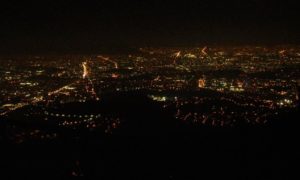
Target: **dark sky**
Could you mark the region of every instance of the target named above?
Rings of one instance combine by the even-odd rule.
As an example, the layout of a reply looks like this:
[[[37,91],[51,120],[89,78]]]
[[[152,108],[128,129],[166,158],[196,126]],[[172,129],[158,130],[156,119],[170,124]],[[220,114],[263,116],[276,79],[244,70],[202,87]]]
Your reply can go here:
[[[20,1],[1,2],[0,8],[0,43],[1,53],[12,52],[37,52],[64,51],[68,52],[81,51],[93,51],[103,47],[155,46],[189,46],[201,44],[215,44],[219,45],[234,44],[275,44],[300,43],[300,38],[299,2],[295,1],[283,0],[279,2],[271,0],[200,0],[191,1],[167,0],[139,0],[79,1],[72,0],[50,1]]]

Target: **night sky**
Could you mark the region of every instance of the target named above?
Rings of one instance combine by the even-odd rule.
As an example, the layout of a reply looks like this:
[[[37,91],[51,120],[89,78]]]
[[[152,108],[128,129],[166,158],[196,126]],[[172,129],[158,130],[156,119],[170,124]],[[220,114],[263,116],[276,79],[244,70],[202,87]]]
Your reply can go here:
[[[81,52],[96,51],[104,47],[128,47],[151,46],[190,46],[206,44],[222,45],[249,44],[277,44],[300,43],[300,37],[299,2],[288,0],[278,2],[263,0],[232,0],[228,1],[214,0],[182,1],[158,0],[141,0],[137,1],[131,0],[118,1],[114,0],[104,1],[80,1],[65,0],[61,1],[8,1],[0,5],[0,43],[0,53],[35,52]]]

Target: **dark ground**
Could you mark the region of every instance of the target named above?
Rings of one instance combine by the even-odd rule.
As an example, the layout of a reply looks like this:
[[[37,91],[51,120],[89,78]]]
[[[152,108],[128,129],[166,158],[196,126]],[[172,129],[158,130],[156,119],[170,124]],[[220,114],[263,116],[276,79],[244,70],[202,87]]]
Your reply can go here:
[[[284,114],[274,119],[272,123],[266,126],[251,126],[243,125],[232,128],[195,127],[182,124],[168,117],[149,102],[116,98],[111,101],[117,103],[127,120],[120,129],[116,130],[112,135],[106,135],[101,132],[76,131],[72,132],[62,132],[60,138],[49,142],[37,142],[29,141],[22,144],[14,144],[9,141],[6,128],[7,122],[1,121],[1,159],[0,163],[1,167],[0,178],[4,179],[21,177],[22,179],[34,177],[64,178],[74,175],[82,175],[89,178],[108,179],[229,179],[294,179],[299,162],[299,150],[298,145],[299,129],[298,122],[299,112],[292,112]]]

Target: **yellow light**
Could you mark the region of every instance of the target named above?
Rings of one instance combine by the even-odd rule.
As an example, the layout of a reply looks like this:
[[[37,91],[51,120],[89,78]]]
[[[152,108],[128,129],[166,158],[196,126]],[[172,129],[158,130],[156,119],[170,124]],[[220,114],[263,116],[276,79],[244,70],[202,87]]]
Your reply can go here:
[[[204,79],[199,79],[198,82],[198,87],[201,88],[205,88],[206,82],[206,80]]]

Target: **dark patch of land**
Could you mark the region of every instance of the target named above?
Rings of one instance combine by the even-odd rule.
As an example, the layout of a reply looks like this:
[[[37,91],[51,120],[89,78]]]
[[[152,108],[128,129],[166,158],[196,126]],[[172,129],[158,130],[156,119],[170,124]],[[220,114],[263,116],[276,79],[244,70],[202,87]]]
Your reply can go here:
[[[69,176],[81,174],[89,178],[116,179],[226,179],[289,179],[293,177],[294,162],[299,162],[297,143],[299,135],[299,124],[296,120],[299,116],[299,111],[284,113],[273,119],[271,123],[265,126],[253,126],[241,125],[236,127],[218,128],[191,126],[178,121],[166,114],[154,103],[141,94],[121,94],[108,96],[103,102],[108,110],[117,111],[125,120],[122,126],[111,135],[96,131],[60,131],[61,137],[52,141],[30,141],[20,144],[14,144],[9,141],[7,126],[11,123],[5,120],[0,122],[1,163],[1,177],[18,177],[27,178],[35,176],[57,178],[65,178]],[[20,126],[24,126],[24,124],[13,123]]]

